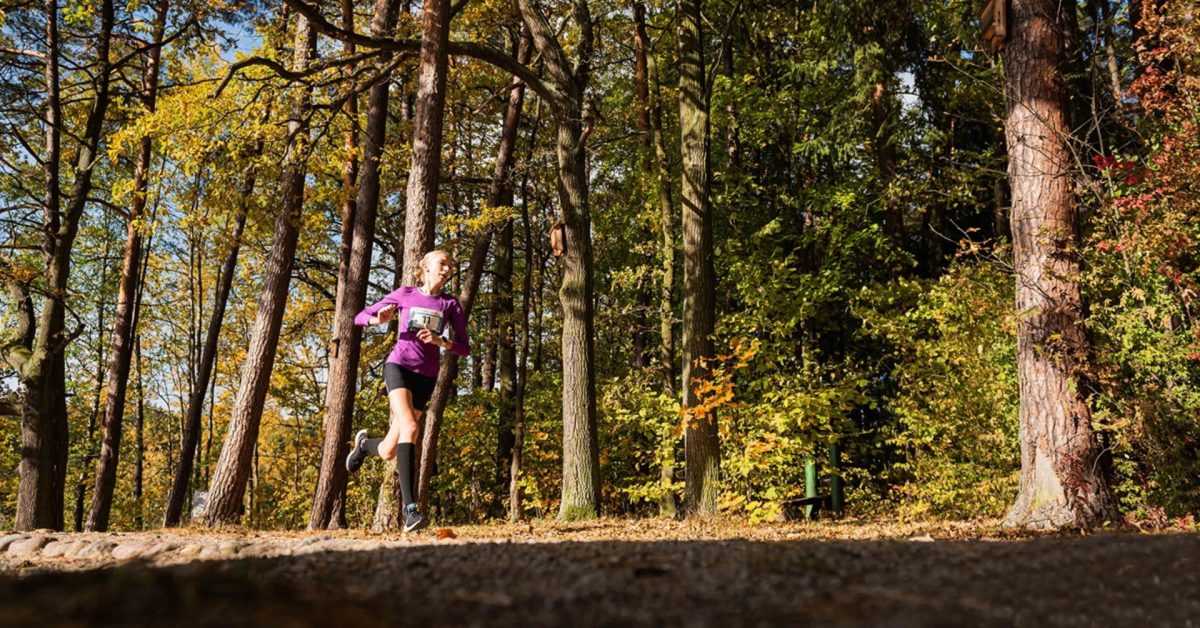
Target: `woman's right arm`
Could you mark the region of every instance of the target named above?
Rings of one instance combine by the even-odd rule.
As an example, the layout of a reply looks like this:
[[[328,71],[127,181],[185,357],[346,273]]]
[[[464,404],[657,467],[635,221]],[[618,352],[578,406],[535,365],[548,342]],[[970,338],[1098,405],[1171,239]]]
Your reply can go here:
[[[398,304],[398,300],[395,291],[385,297],[380,301],[368,306],[356,315],[354,321],[357,326],[371,326],[380,324],[389,321],[394,314]],[[380,315],[382,311],[383,316]]]

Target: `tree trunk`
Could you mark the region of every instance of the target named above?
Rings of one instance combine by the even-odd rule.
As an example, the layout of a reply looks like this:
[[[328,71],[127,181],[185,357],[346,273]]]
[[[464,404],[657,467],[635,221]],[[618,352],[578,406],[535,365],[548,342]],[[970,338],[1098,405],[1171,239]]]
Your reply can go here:
[[[85,516],[85,497],[91,469],[91,461],[99,456],[95,451],[97,423],[100,417],[102,395],[104,388],[106,367],[104,363],[105,347],[102,341],[103,330],[108,329],[105,320],[105,301],[103,290],[97,290],[95,305],[97,313],[96,330],[99,338],[96,344],[95,362],[96,366],[94,393],[90,410],[86,436],[87,440],[87,451],[80,469],[80,474],[77,481],[74,510],[74,531],[79,532],[83,531]],[[107,285],[112,238],[105,238],[99,285]]]
[[[563,274],[559,294],[562,306],[563,450],[562,491],[559,518],[570,520],[599,516],[600,484],[595,390],[593,258],[586,161],[586,140],[592,129],[592,116],[588,110],[586,131],[584,94],[590,78],[594,39],[587,0],[576,0],[572,4],[574,21],[579,30],[574,64],[569,62],[554,32],[532,0],[517,0],[518,7],[557,93],[551,103],[556,119],[556,147],[560,217],[564,232]]]
[[[348,253],[344,273],[339,276],[338,298],[335,308],[333,336],[326,396],[326,412],[321,462],[309,529],[341,528],[345,526],[345,498],[347,475],[343,462],[348,450],[361,350],[362,329],[354,324],[354,316],[365,304],[380,196],[381,163],[386,134],[390,77],[384,77],[369,90],[367,124],[363,147],[362,172],[349,230],[343,228],[343,254]],[[389,37],[395,26],[399,5],[395,0],[376,0],[371,27],[372,36]],[[391,54],[384,54],[379,62],[381,68],[390,63]]]
[[[450,0],[424,0],[421,43],[411,163],[407,185],[406,196],[404,259],[404,284],[416,284],[415,272],[423,255],[433,248],[435,232],[448,62],[448,42],[450,18]]]
[[[529,337],[529,322],[531,287],[531,282],[533,271],[533,241],[530,222],[528,185],[527,172],[522,181],[522,215],[524,258],[524,271],[522,287],[521,335],[520,358],[517,368],[515,387],[513,398],[513,444],[509,474],[509,521],[516,522],[521,519],[522,508],[521,503],[520,480],[523,458],[523,448],[525,424],[525,393],[527,381],[527,369],[530,346]],[[535,144],[537,125],[536,119],[530,142],[530,154]]]
[[[412,155],[406,191],[406,206],[404,227],[403,268],[400,285],[413,285],[417,283],[415,273],[424,254],[433,249],[435,233],[448,63],[449,24],[451,17],[449,0],[425,0],[423,6],[422,32],[418,71],[418,81],[413,126]],[[374,528],[393,529],[398,525],[397,498],[399,487],[395,474],[387,474],[381,488],[375,514]],[[427,422],[423,415],[421,423]]]
[[[653,152],[649,155],[656,175],[655,183],[658,195],[662,266],[661,270],[659,314],[660,343],[659,354],[661,379],[664,394],[674,395],[674,342],[673,325],[674,249],[673,230],[674,214],[669,163],[663,131],[661,94],[655,53],[649,50],[643,2],[636,2],[635,7],[635,54],[643,55],[646,64],[647,94],[648,98],[646,115]],[[673,484],[675,470],[674,459],[665,461],[660,470],[660,483],[666,491],[659,501],[660,515],[672,518],[677,517],[678,505],[674,492],[668,488]]]
[[[438,379],[424,418],[425,427],[422,440],[422,451],[418,476],[418,498],[421,508],[426,508],[443,412],[457,377],[460,357],[449,353],[439,371]],[[509,179],[524,98],[525,88],[521,81],[514,78],[511,83],[487,202],[492,206],[512,205],[512,187]],[[474,306],[493,231],[488,230],[480,234],[474,246],[459,296],[464,315],[469,318]],[[532,48],[527,34],[523,33],[516,58],[522,63],[528,62]]]
[[[144,529],[143,490],[144,456],[145,452],[144,437],[144,394],[142,378],[141,344],[139,335],[135,340],[135,355],[137,374],[137,400],[135,430],[135,459],[134,482],[135,520],[135,529],[140,530]]]
[[[115,487],[126,401],[126,395],[135,334],[135,300],[140,288],[140,276],[143,241],[143,219],[146,206],[147,185],[152,156],[152,141],[148,135],[141,139],[134,175],[133,195],[126,227],[126,235],[110,349],[103,423],[104,435],[97,464],[96,479],[86,527],[87,531],[106,531]],[[148,48],[140,95],[143,106],[151,113],[155,110],[160,63],[160,55],[169,4],[167,0],[156,0],[153,45]]]
[[[253,168],[247,175],[239,192],[239,205],[231,236],[231,247],[224,259],[218,280],[196,377],[189,395],[179,461],[176,468],[164,515],[164,527],[174,527],[180,524],[199,447],[202,414],[204,409],[206,389],[215,388],[214,368],[219,338],[239,256],[241,240],[246,220],[246,214],[256,182]],[[264,142],[261,138],[249,153],[252,158],[260,157],[264,148]],[[209,447],[211,447],[211,413]]]
[[[653,140],[651,126],[647,49],[649,41],[645,30],[645,7],[643,2],[634,2],[634,87],[638,129],[642,155],[642,166],[645,172],[652,172],[654,165]],[[635,311],[635,320],[632,339],[633,365],[636,370],[649,366],[651,357],[649,346],[650,331],[647,318],[652,304],[652,296],[644,274],[638,277],[635,298],[637,305]],[[653,237],[648,228],[642,236],[649,240]]]
[[[109,53],[114,20],[112,0],[106,0],[99,7],[100,29],[96,42],[94,96],[77,153],[73,184],[65,212],[61,210],[59,171],[62,120],[59,79],[58,7],[56,2],[47,2],[47,44],[46,67],[47,93],[46,158],[43,162],[45,230],[43,248],[46,258],[45,283],[46,294],[32,350],[14,353],[6,346],[5,357],[18,373],[18,385],[23,394],[21,418],[22,445],[16,519],[16,528],[22,530],[41,528],[62,529],[68,443],[64,353],[67,345],[82,331],[82,327],[69,334],[65,327],[65,305],[73,244],[88,197],[109,101],[111,64]]]
[[[680,121],[681,131],[684,267],[684,312],[683,335],[684,354],[682,384],[684,409],[694,407],[699,401],[693,386],[708,375],[707,369],[697,362],[714,356],[712,339],[715,323],[715,279],[710,198],[709,90],[706,84],[699,0],[680,0],[677,5],[680,54]],[[697,516],[716,515],[719,486],[719,444],[715,413],[700,419],[690,419],[685,433],[686,491],[688,513]]]
[[[493,243],[494,257],[494,320],[496,333],[498,384],[499,401],[498,414],[497,454],[495,460],[497,486],[507,486],[515,440],[514,393],[516,373],[516,363],[513,314],[514,310],[512,287],[514,222],[510,219],[502,224]],[[513,187],[508,180],[503,180],[494,206],[511,206],[513,202]]]
[[[888,91],[885,81],[875,82],[872,88],[871,99],[872,122],[873,126],[872,141],[880,187],[884,196],[885,216],[885,231],[896,247],[902,248],[905,235],[902,207],[890,188],[896,177],[897,158],[892,130],[893,95]]]
[[[305,179],[305,120],[310,107],[311,87],[295,87],[288,129],[288,143],[284,153],[282,173],[282,205],[276,219],[272,247],[267,261],[259,308],[255,319],[226,438],[213,474],[205,519],[208,525],[230,524],[237,521],[256,444],[264,402],[267,394],[286,303],[304,197]],[[315,34],[306,18],[299,17],[296,25],[293,71],[304,71],[315,49]]]
[[[583,112],[573,108],[564,111],[557,121],[557,149],[561,219],[565,228],[562,283],[559,292],[563,313],[562,327],[563,403],[563,484],[559,518],[569,520],[594,517],[599,515],[600,487],[595,387],[594,346],[594,293],[592,277],[593,262],[590,230],[591,226],[587,197],[586,158],[582,125],[578,122]]]
[[[1074,250],[1078,243],[1079,221],[1071,187],[1070,164],[1061,55],[1063,48],[1057,3],[1052,0],[1013,0],[1005,61],[1007,76],[1007,135],[1017,309],[1020,314],[1018,329],[1018,368],[1020,395],[1021,489],[1005,521],[1009,526],[1093,528],[1117,516],[1116,503],[1099,468],[1100,447],[1091,427],[1091,417],[1085,393],[1090,347],[1082,326],[1082,299],[1076,279],[1081,268]]]
[[[1115,107],[1120,110],[1123,104],[1123,92],[1119,66],[1116,50],[1113,22],[1113,17],[1108,0],[1095,0],[1099,6],[1103,27],[1105,57],[1111,93]]]

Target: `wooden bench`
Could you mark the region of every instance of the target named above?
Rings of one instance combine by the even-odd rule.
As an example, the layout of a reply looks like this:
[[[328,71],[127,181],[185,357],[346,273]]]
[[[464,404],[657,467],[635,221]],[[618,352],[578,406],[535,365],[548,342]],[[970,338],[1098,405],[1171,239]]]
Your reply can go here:
[[[824,494],[819,494],[812,497],[802,497],[790,499],[782,502],[783,510],[783,519],[791,521],[806,519],[813,520],[817,519],[819,512],[822,507],[827,505],[830,499],[830,495]],[[807,508],[811,506],[811,511]]]

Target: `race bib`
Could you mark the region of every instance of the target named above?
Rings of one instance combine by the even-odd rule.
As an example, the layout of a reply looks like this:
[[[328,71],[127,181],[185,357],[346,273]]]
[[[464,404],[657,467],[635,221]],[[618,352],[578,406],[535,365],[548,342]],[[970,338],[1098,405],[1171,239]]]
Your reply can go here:
[[[429,329],[439,336],[444,332],[445,322],[442,311],[417,307],[411,307],[409,311],[407,330],[414,333],[424,329]]]

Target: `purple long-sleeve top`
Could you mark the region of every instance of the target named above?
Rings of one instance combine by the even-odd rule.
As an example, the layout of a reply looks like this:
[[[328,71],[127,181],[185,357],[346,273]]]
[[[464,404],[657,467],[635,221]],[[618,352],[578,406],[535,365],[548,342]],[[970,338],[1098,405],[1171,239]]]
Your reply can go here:
[[[355,325],[364,326],[385,306],[396,305],[398,309],[394,319],[399,321],[399,332],[395,346],[385,361],[400,365],[422,375],[436,378],[439,368],[439,349],[437,345],[422,342],[416,333],[423,328],[428,328],[438,335],[442,335],[448,323],[452,333],[450,352],[463,357],[469,355],[470,347],[466,329],[465,316],[459,303],[455,298],[444,294],[432,295],[423,295],[417,287],[402,286],[379,301],[369,306],[355,316]]]

